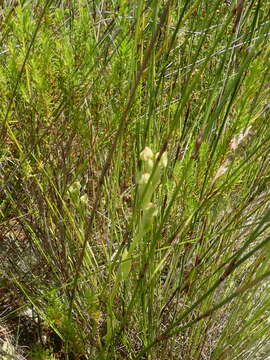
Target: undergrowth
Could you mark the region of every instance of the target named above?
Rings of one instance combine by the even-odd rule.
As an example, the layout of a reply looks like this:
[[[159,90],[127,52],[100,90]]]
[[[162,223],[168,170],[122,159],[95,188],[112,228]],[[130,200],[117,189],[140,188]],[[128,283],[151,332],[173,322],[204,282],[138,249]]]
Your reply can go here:
[[[269,221],[269,150],[270,146],[269,105],[269,26],[269,1],[169,0],[142,1],[110,0],[93,1],[87,0],[2,1],[0,13],[1,21],[0,81],[1,97],[0,122],[0,325],[12,334],[24,357],[30,359],[229,359],[267,359],[269,355],[269,304],[269,256],[270,244]]]

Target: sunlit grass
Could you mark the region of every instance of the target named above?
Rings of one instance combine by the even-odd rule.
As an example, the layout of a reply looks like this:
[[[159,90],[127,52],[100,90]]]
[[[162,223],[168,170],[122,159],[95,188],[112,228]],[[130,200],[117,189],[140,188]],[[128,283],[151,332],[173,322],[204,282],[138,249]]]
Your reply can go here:
[[[133,4],[126,1],[39,1],[6,2],[2,7],[0,70],[1,105],[0,186],[0,289],[4,296],[13,298],[8,307],[0,299],[0,320],[6,323],[31,306],[39,320],[34,327],[39,334],[24,354],[36,359],[198,359],[267,359],[270,323],[268,318],[269,298],[269,134],[269,11],[266,2],[246,2],[238,20],[239,8],[234,11],[235,3],[215,1],[157,1],[146,3],[140,0]]]

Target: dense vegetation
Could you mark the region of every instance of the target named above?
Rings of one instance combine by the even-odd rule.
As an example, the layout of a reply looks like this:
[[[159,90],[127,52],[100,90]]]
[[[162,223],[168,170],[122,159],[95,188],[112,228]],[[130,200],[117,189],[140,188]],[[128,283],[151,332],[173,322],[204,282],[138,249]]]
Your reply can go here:
[[[1,93],[0,126],[0,336],[9,338],[11,344],[0,347],[0,358],[53,359],[174,359],[249,360],[270,358],[270,324],[269,259],[270,243],[269,220],[270,77],[269,66],[270,5],[268,0],[225,1],[217,0],[136,0],[28,0],[9,1],[1,1],[0,20],[0,89]]]

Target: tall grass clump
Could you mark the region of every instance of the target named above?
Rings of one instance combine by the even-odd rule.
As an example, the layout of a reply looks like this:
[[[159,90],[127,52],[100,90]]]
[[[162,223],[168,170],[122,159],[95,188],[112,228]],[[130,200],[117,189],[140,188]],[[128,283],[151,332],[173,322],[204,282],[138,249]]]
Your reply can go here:
[[[269,1],[174,0],[138,1],[19,0],[2,2],[0,13],[1,18],[0,85],[1,92],[0,137],[0,325],[13,339],[26,359],[183,359],[240,360],[267,359],[270,351],[270,294],[269,287],[270,215],[269,206],[270,92]]]

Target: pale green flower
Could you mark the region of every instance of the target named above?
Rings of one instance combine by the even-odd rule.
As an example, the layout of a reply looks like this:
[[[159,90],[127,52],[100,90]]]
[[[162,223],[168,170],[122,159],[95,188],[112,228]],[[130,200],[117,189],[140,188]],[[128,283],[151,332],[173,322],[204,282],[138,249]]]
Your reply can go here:
[[[146,161],[150,160],[154,158],[154,155],[152,151],[149,147],[145,147],[145,148],[140,154],[140,158],[142,161]]]
[[[164,152],[161,157],[160,159],[159,166],[164,168],[167,167],[168,161],[168,159],[167,152]],[[159,152],[158,152],[155,157],[157,159],[159,155]]]
[[[143,184],[147,184],[150,177],[150,174],[148,173],[143,173],[139,178],[138,180],[138,184],[142,185]]]
[[[86,205],[88,204],[88,197],[86,193],[84,195],[80,197],[80,199],[81,203],[82,203]]]
[[[74,182],[69,188],[68,191],[70,194],[79,193],[81,186],[80,182],[78,181]]]

